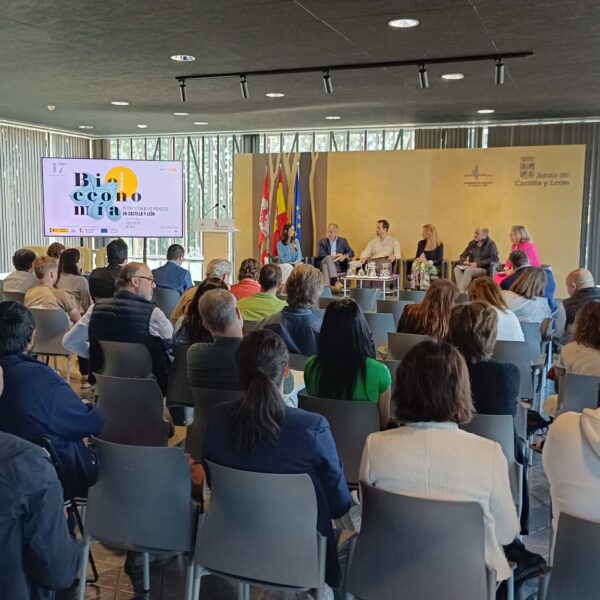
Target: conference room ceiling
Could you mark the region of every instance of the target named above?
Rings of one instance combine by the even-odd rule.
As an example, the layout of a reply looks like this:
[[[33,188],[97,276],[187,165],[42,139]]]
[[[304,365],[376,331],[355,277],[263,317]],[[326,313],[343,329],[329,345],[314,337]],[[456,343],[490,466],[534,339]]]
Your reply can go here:
[[[59,2],[32,0],[1,0],[0,9],[0,118],[99,136],[119,134],[145,135],[197,131],[252,131],[431,123],[599,116],[600,2],[592,0],[245,0],[172,0],[168,2],[145,0],[67,0]],[[175,75],[285,68],[521,51],[534,50],[534,57],[506,61],[505,85],[495,85],[493,62],[428,66],[430,88],[419,89],[417,66],[332,73],[334,93],[326,96],[320,73],[248,78],[250,99],[242,100],[238,78],[187,82],[187,103],[181,104]],[[417,18],[421,25],[411,29],[391,29],[386,22],[399,17]],[[185,65],[169,60],[172,54],[192,54],[197,61]],[[440,76],[453,71],[465,74],[461,81],[444,81]],[[266,92],[284,92],[284,98],[267,98]],[[126,108],[110,105],[114,100],[131,102]],[[494,115],[477,115],[479,109],[495,109]],[[79,130],[79,125],[93,126],[93,130]],[[324,120],[331,115],[342,117],[336,121]],[[187,112],[190,116],[174,116],[173,112]]]

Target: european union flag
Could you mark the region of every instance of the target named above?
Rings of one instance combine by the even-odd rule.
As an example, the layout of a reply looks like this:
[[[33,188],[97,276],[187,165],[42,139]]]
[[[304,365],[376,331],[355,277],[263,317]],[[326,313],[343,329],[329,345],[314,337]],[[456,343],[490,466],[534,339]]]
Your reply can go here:
[[[101,233],[108,233],[108,229],[106,228],[101,228]]]
[[[300,183],[299,180],[299,166],[295,177],[294,195],[294,204],[293,223],[295,230],[295,235],[296,239],[300,242],[302,241],[302,233],[301,210]]]

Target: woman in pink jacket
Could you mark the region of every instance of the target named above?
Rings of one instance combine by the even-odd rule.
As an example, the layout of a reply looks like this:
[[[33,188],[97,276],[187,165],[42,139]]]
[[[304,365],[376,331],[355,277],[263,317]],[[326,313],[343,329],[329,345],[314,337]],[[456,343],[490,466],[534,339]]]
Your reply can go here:
[[[510,252],[518,249],[524,251],[528,256],[530,266],[540,267],[541,263],[537,249],[526,227],[522,225],[515,225],[511,227],[510,233],[511,247]],[[507,260],[504,266],[504,271],[497,273],[493,278],[499,285],[503,279],[512,273],[512,264]]]

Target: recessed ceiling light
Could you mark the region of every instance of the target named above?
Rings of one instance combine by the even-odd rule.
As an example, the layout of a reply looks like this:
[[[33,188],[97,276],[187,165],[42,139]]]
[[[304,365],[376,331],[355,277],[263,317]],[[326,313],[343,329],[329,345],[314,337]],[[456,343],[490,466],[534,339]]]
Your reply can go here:
[[[441,75],[441,78],[445,80],[460,80],[464,78],[464,75],[461,73],[449,73]]]
[[[148,125],[146,124],[137,124],[137,127],[141,129],[144,129],[148,127]]]
[[[340,120],[341,118],[340,116],[334,115],[328,115],[330,116],[326,116],[325,119],[330,120]]]
[[[54,111],[56,108],[56,106],[51,104],[47,105],[47,110],[50,111]]]
[[[493,109],[481,109],[477,110],[478,115],[479,114],[491,114],[495,112],[495,110]]]
[[[196,122],[194,122],[194,126],[195,125],[201,126],[208,125],[208,122],[200,121]]]
[[[83,129],[88,130],[94,129],[94,126],[88,125],[78,125],[79,129]]]
[[[388,21],[388,26],[395,28],[410,28],[418,26],[421,22],[419,20],[411,18],[398,18],[400,19],[395,19]]]
[[[191,62],[196,60],[195,56],[184,54],[178,54],[176,55],[172,55],[171,54],[170,59],[177,62]]]
[[[280,98],[285,96],[285,94],[283,93],[270,92],[265,94],[267,97],[274,98]]]
[[[117,106],[129,106],[130,103],[126,101],[111,101],[111,104]]]
[[[174,112],[173,115],[176,116],[189,116],[189,113],[185,112]]]

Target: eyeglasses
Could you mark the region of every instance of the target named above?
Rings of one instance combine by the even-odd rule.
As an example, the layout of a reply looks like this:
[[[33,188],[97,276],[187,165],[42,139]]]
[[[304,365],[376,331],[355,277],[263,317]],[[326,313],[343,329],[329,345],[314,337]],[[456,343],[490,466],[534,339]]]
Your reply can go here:
[[[139,279],[144,279],[148,280],[152,282],[156,282],[155,281],[154,277],[142,276],[138,275],[134,275],[127,280],[130,281],[135,277]]]

